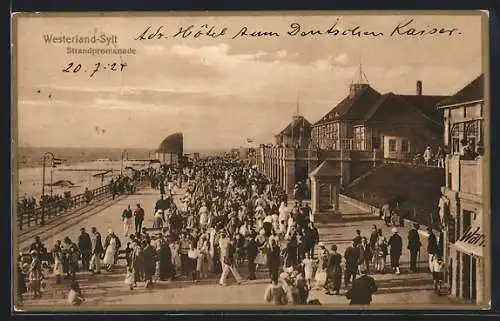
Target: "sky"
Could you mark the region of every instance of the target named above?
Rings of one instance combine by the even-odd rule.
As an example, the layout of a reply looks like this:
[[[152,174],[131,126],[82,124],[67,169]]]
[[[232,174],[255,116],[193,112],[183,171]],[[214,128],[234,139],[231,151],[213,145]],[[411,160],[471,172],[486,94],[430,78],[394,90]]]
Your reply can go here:
[[[338,15],[333,12],[329,15],[293,15],[251,16],[179,15],[175,16],[53,17],[48,16],[18,17],[16,21],[15,56],[16,78],[14,99],[17,103],[17,144],[23,146],[156,148],[164,137],[175,132],[183,132],[185,148],[228,148],[246,146],[248,137],[258,143],[267,143],[289,123],[298,106],[301,114],[313,123],[329,111],[348,94],[349,84],[358,78],[360,62],[369,84],[381,93],[414,94],[417,80],[423,81],[423,94],[451,95],[483,72],[481,16]],[[335,24],[339,31],[359,26],[359,30],[381,32],[382,36],[335,36],[326,34],[312,36],[288,35],[292,23],[299,23],[302,31],[314,29],[324,31]],[[103,34],[110,37],[116,34],[116,44],[58,44],[45,42],[48,36],[91,36]],[[408,27],[458,29],[450,36],[444,34],[420,36],[389,35],[397,25],[412,20]],[[181,38],[172,36],[180,29],[193,25],[196,31],[204,24],[214,27],[215,33],[227,27],[225,35],[215,38],[206,36]],[[106,55],[68,54],[66,48],[96,48],[135,49],[135,54]],[[162,25],[163,39],[134,40],[149,26],[152,32]],[[245,25],[248,31],[276,32],[280,36],[236,36]],[[101,68],[90,77],[92,71],[98,62]],[[61,71],[73,62],[70,72]],[[78,63],[82,66],[78,72],[72,72]],[[117,63],[116,71],[110,70],[112,63]],[[121,72],[120,63],[127,63]]]

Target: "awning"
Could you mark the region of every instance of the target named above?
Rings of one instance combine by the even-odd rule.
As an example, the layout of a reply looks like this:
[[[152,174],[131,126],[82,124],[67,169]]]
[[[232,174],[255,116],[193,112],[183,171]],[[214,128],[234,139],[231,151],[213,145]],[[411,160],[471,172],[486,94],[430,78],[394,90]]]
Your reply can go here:
[[[479,246],[473,245],[470,244],[465,242],[457,241],[452,246],[461,252],[475,256],[479,257],[483,257],[484,255],[484,248]]]

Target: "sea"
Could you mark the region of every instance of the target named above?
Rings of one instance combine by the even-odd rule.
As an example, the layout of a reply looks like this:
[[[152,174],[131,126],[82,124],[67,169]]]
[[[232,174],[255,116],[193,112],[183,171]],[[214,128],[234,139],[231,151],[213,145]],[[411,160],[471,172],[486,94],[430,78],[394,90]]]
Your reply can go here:
[[[86,188],[93,189],[108,184],[110,180],[120,174],[122,167],[122,152],[123,154],[123,169],[130,167],[137,169],[149,166],[149,160],[155,158],[155,153],[153,149],[122,148],[64,147],[51,148],[37,147],[17,147],[16,162],[13,166],[18,171],[14,183],[16,187],[15,191],[18,199],[25,197],[34,197],[38,200],[42,194],[43,170],[43,155],[48,152],[53,153],[56,158],[64,159],[62,163],[54,168],[46,166],[45,173],[45,194],[62,195],[66,191],[70,191],[72,195],[81,194]],[[222,153],[229,150],[217,149],[186,149],[183,154],[199,153],[203,156]],[[54,183],[60,181],[67,181],[71,183],[63,187],[50,187],[46,184]],[[111,171],[103,176],[97,174],[106,172]]]

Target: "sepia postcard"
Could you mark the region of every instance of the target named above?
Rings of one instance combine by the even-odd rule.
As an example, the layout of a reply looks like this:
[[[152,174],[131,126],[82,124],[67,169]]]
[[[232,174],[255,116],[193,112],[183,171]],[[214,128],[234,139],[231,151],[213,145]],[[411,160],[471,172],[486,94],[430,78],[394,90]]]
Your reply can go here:
[[[13,102],[12,107],[12,304],[14,313],[74,311],[284,310],[411,309],[442,310],[490,309],[491,288],[489,66],[488,15],[486,11],[361,12],[346,11],[288,12],[12,13]]]

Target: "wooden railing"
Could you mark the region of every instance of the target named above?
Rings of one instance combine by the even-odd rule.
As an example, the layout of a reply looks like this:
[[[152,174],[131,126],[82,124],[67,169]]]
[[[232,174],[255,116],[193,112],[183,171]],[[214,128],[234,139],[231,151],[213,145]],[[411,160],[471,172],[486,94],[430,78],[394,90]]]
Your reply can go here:
[[[34,209],[29,209],[17,208],[17,220],[20,231],[26,226],[28,227],[42,225],[53,218],[69,211],[82,208],[90,204],[90,203],[112,197],[111,189],[109,185],[105,185],[98,188],[74,196],[70,198],[64,198],[36,208]]]

